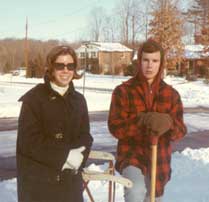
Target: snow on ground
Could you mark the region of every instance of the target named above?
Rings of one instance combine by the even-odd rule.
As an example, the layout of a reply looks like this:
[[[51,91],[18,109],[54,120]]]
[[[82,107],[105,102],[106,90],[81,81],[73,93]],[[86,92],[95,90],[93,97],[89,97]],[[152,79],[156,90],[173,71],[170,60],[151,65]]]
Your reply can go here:
[[[208,190],[209,184],[209,148],[204,148],[197,150],[193,150],[187,147],[182,153],[176,152],[174,153],[172,159],[172,169],[173,169],[171,181],[167,185],[165,190],[164,201],[167,202],[209,202],[209,194]],[[17,202],[16,189],[16,179],[11,179],[0,183],[0,190],[1,202]],[[107,197],[108,183],[104,181],[93,181],[89,183],[89,187],[94,197],[96,202],[107,202]],[[124,202],[123,195],[123,187],[117,183],[116,188],[116,202]],[[90,164],[89,169],[100,171],[104,170],[107,166],[106,164],[100,165]],[[89,201],[88,196],[84,193],[85,202]]]
[[[209,148],[203,148],[195,150],[188,148],[180,153],[179,152],[175,152],[172,157],[172,180],[167,184],[165,192],[164,201],[169,202],[209,202],[209,194],[208,190],[209,184]],[[18,116],[21,103],[16,102],[20,96],[36,84],[42,82],[42,79],[26,79],[23,77],[17,77],[9,75],[0,75],[0,117],[14,117]],[[204,84],[201,80],[193,82],[187,82],[184,78],[170,77],[166,77],[165,80],[175,88],[178,90],[181,95],[183,103],[185,107],[195,107],[200,106],[205,107],[209,107],[209,85]],[[90,91],[86,90],[85,95],[88,105],[90,111],[108,110],[111,97],[111,92]],[[91,75],[87,74],[85,82],[86,86],[91,87],[113,89],[122,82],[128,79],[128,77],[105,76]],[[199,113],[197,114],[185,114],[185,121],[187,125],[189,133],[204,130],[209,130],[208,119],[209,121],[209,114],[203,113]],[[93,122],[91,125],[91,131],[94,136],[95,141],[94,144],[99,145],[115,145],[117,141],[109,135],[108,137],[106,122]],[[0,184],[0,202],[17,202],[16,189],[16,179],[9,180],[3,181]],[[99,182],[90,182],[89,186],[94,196],[96,202],[107,202],[107,197],[108,183],[103,181]],[[15,149],[16,131],[8,131],[6,132],[1,132],[0,135],[5,137],[3,144],[8,145],[0,152],[3,152],[5,156]],[[123,189],[121,185],[117,184],[116,189],[116,202],[124,202],[123,197]],[[100,171],[104,169],[107,165],[99,165],[91,164],[89,168]],[[75,81],[75,87],[82,87],[83,83],[83,80]],[[16,84],[13,82],[32,83],[31,85],[25,84]],[[88,197],[84,193],[85,201],[89,201]],[[3,83],[4,80],[10,83]],[[12,134],[9,137],[8,133]]]
[[[188,133],[201,131],[208,130],[209,130],[209,126],[208,122],[209,118],[209,114],[207,113],[195,113],[193,114],[188,113],[184,114],[184,119],[187,126],[188,132]]]
[[[15,76],[11,76],[11,74],[4,75],[0,75],[0,117],[16,117],[18,116],[21,104],[17,101],[23,94],[38,83],[42,83],[44,79],[38,79],[30,78],[26,79],[25,77]],[[170,84],[177,89],[181,96],[183,103],[185,107],[198,107],[200,106],[205,107],[209,107],[209,100],[208,102],[209,94],[209,85],[204,84],[202,80],[195,81],[193,82],[189,82],[182,78],[168,76],[165,79],[166,82]],[[85,81],[85,86],[93,88],[103,88],[107,89],[112,90],[118,85],[131,77],[116,76],[94,75],[90,74],[86,74]],[[93,111],[108,110],[110,105],[111,95],[111,91],[104,92],[94,91],[85,90],[85,96],[87,100],[89,111]],[[81,93],[84,91],[82,89],[83,85],[83,79],[74,81],[74,83]],[[3,81],[7,81],[9,83],[3,83]],[[21,83],[14,83],[19,82]],[[27,84],[24,83],[31,83]]]
[[[182,153],[176,152],[172,157],[172,179],[168,184],[166,188],[165,195],[165,202],[209,202],[209,194],[208,190],[209,184],[209,148],[204,148],[197,150],[193,150],[187,147]]]

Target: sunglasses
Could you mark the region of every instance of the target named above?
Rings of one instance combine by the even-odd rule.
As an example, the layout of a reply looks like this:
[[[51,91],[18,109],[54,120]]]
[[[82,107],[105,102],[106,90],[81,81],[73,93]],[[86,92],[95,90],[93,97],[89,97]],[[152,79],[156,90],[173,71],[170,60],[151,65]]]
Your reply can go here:
[[[75,63],[70,63],[66,64],[62,63],[54,63],[53,65],[54,69],[60,71],[65,69],[66,66],[69,71],[75,70]]]

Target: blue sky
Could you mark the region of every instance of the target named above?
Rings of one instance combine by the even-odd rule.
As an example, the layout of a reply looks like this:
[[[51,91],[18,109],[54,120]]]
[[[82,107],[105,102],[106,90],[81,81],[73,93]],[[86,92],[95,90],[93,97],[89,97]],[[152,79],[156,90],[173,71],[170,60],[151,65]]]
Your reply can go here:
[[[79,40],[80,38],[85,39],[86,29],[88,22],[91,10],[95,7],[100,6],[104,7],[107,11],[111,11],[114,7],[118,0],[58,0],[60,1],[46,0],[2,0],[0,7],[0,39],[11,37],[18,38],[24,38],[25,34],[25,28],[26,16],[28,16],[29,37],[32,38],[44,40],[53,39],[57,39],[70,41]]]

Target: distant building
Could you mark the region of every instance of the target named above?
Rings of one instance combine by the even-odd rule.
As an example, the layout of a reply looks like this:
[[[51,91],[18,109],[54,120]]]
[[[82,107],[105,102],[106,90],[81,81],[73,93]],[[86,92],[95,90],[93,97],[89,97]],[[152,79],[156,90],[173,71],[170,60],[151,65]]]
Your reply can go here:
[[[195,44],[197,45],[186,45],[185,48],[185,60],[183,64],[183,67],[185,68],[181,69],[186,71],[186,74],[188,70],[189,71],[194,74],[201,76],[204,76],[208,70],[209,68],[209,45],[208,47],[201,45]]]
[[[183,61],[178,66],[178,64],[172,68],[168,68],[167,71],[170,72],[168,71],[172,72],[173,70],[177,71],[176,70],[182,74],[186,74],[189,73],[194,74],[198,76],[204,76],[209,70],[209,46],[205,46],[196,44],[197,45],[186,45],[184,50]],[[133,64],[136,60],[137,62],[137,51],[135,51],[133,58]]]
[[[123,69],[129,65],[132,61],[132,54],[133,50],[119,43],[99,42],[88,42],[88,43],[81,45],[76,51],[78,58],[79,67],[82,69],[87,68],[87,71],[94,73],[109,74],[123,74]]]

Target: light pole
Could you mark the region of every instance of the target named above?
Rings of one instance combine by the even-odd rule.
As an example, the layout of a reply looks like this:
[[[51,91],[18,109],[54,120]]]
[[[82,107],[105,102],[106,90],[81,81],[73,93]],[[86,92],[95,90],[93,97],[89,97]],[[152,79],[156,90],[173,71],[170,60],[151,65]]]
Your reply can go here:
[[[26,72],[26,77],[29,77],[29,73],[28,60],[28,17],[26,17],[26,21],[25,34],[24,49],[25,62]]]
[[[85,83],[86,77],[85,79],[86,75],[86,72],[88,64],[89,63],[91,64],[91,62],[92,61],[88,62],[89,61],[88,58],[89,60],[88,53],[88,48],[92,48],[93,46],[100,47],[100,46],[99,44],[88,41],[86,41],[82,42],[82,43],[85,48],[85,66],[83,74],[83,96],[85,93]],[[88,46],[91,45],[91,47]],[[92,58],[91,56],[90,59]]]
[[[85,65],[83,75],[83,96],[85,93],[85,83],[86,77],[85,79],[86,75],[87,63],[87,49],[90,42],[89,41],[84,41],[86,42],[83,42],[84,47],[85,45]]]

